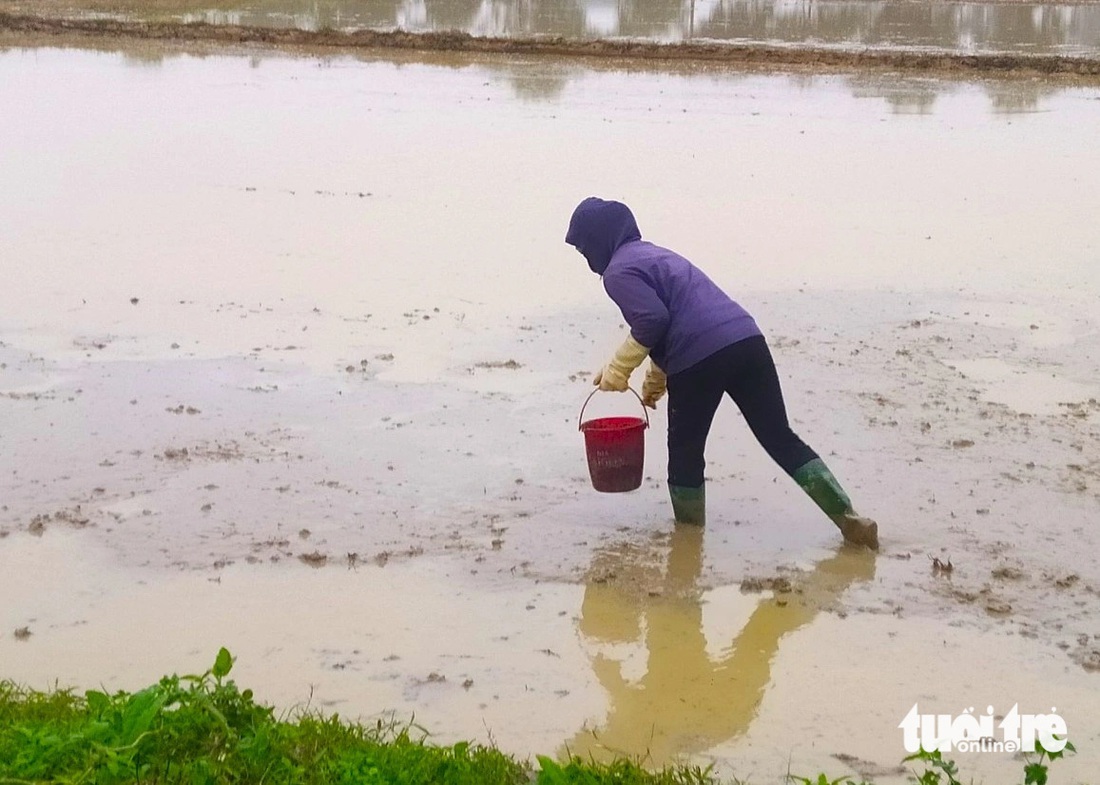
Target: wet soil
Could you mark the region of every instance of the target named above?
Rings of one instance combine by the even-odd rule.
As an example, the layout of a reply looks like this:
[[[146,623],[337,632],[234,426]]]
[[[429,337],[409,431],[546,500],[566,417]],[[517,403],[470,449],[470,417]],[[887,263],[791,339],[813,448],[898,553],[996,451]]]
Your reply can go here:
[[[1061,712],[1081,753],[1062,769],[1083,781],[1100,768],[1097,722],[1100,470],[1099,228],[1083,192],[1100,173],[1100,151],[1082,130],[1100,122],[1100,93],[1082,86],[716,72],[596,70],[543,58],[280,56],[113,41],[107,51],[12,47],[0,53],[0,105],[20,107],[0,128],[0,213],[11,219],[0,243],[7,284],[0,292],[0,653],[5,676],[32,683],[136,688],[165,672],[203,669],[221,644],[240,656],[239,680],[286,707],[310,701],[353,717],[392,709],[450,738],[490,739],[519,754],[564,748],[699,760],[763,783],[787,771],[871,771],[899,783],[900,720],[914,703],[947,714],[975,705]],[[731,405],[720,408],[708,450],[708,527],[676,530],[664,491],[664,407],[652,414],[642,489],[625,495],[592,491],[576,421],[595,369],[622,338],[621,319],[562,236],[569,210],[590,191],[631,201],[646,235],[687,253],[754,313],[770,339],[795,429],[821,452],[863,513],[880,522],[881,555],[846,551],[833,525],[765,458]],[[960,756],[977,780],[1002,781],[1021,767],[1010,756]],[[633,414],[636,404],[611,394],[594,397],[589,415]]]

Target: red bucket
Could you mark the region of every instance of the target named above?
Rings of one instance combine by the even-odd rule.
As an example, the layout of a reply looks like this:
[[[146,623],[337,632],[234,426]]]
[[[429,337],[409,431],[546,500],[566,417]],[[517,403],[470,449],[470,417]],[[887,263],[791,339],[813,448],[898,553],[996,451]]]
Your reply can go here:
[[[583,422],[583,414],[592,396],[600,390],[594,390],[589,396],[581,410],[579,429],[584,435],[589,470],[593,487],[600,492],[612,493],[632,491],[641,486],[644,463],[644,431],[649,427],[648,416],[643,403],[644,418],[622,416],[597,418]],[[631,390],[641,403],[641,399],[632,388]]]

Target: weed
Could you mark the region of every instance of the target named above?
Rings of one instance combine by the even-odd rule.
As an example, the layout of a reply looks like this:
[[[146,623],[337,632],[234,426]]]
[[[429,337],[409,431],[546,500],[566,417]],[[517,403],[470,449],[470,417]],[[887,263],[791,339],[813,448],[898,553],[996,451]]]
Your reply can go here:
[[[1054,752],[1046,750],[1040,742],[1036,742],[1036,748],[1024,756],[1025,764],[1025,774],[1024,785],[1047,785],[1048,779],[1048,766],[1045,761],[1055,761],[1065,756],[1066,752],[1076,754],[1076,749],[1071,742],[1066,741],[1064,749]],[[1034,755],[1038,755],[1036,759],[1032,760]]]
[[[251,690],[241,690],[227,677],[234,663],[228,651],[221,649],[212,668],[203,674],[165,677],[156,684],[133,694],[87,691],[82,698],[67,690],[43,694],[0,682],[0,783],[55,782],[76,785],[120,785],[124,783],[186,783],[193,785],[220,783],[325,783],[379,785],[498,783],[505,784],[527,782],[524,767],[499,751],[464,743],[444,747],[428,745],[416,726],[378,723],[371,727],[303,711],[292,722],[276,718],[272,708],[255,703]]]
[[[957,764],[952,760],[944,759],[940,750],[930,751],[922,750],[905,758],[903,762],[919,760],[925,764],[925,771],[911,778],[917,785],[961,785]],[[1047,751],[1039,741],[1030,754],[1024,754],[1024,785],[1047,785],[1049,773],[1049,762],[1063,758],[1067,752],[1076,753],[1074,745],[1067,741],[1063,750],[1053,752]]]
[[[541,755],[536,757],[540,767],[537,777],[537,785],[718,785],[718,781],[712,774],[712,767],[703,768],[687,766],[665,769],[658,772],[650,772],[634,761],[621,759],[605,765],[587,761],[575,756],[565,763],[560,763],[546,756]]]
[[[920,776],[913,779],[918,785],[962,785],[957,778],[958,770],[957,765],[953,760],[943,758],[940,750],[931,751],[921,750],[905,758],[903,762],[918,760],[925,763],[926,769]]]
[[[711,767],[676,766],[650,772],[639,762],[624,759],[602,764],[573,757],[563,762],[539,755],[536,769],[493,748],[464,742],[442,747],[427,742],[428,733],[414,724],[377,720],[372,726],[304,710],[279,719],[272,708],[255,702],[252,690],[241,690],[228,678],[235,660],[223,647],[209,670],[198,675],[169,676],[136,693],[90,690],[81,695],[63,688],[44,693],[0,681],[0,785],[51,783],[73,785],[245,785],[529,785],[720,785]],[[921,752],[905,760],[923,762],[927,769],[914,779],[917,785],[960,785],[956,765],[938,752]],[[1068,743],[1064,751],[1051,752],[1039,747],[1025,758],[1024,785],[1048,785],[1048,765],[1076,749]],[[788,785],[858,785],[848,777],[830,779],[824,773],[814,778],[788,776]],[[748,785],[734,780],[729,785]]]

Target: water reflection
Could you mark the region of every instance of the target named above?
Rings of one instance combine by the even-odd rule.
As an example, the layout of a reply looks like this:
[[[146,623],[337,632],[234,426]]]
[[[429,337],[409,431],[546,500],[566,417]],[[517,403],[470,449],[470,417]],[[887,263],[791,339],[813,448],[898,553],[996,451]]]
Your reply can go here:
[[[962,83],[916,76],[898,75],[887,79],[876,76],[855,76],[846,78],[853,97],[861,98],[880,99],[886,102],[893,114],[908,114],[931,115],[939,98],[957,93]],[[1043,101],[1058,94],[1061,89],[1056,85],[1037,80],[983,80],[979,85],[989,100],[992,113],[998,115],[1012,115],[1043,111]]]
[[[1010,115],[1042,111],[1041,103],[1043,99],[1051,96],[1057,93],[1057,87],[1037,81],[1019,84],[993,83],[987,85],[986,90],[991,102],[992,111],[996,114],[1003,114]]]
[[[879,47],[971,53],[994,52],[1076,55],[1100,58],[1100,4],[1053,5],[1028,2],[1002,4],[921,2],[898,0],[260,0],[167,0],[153,5],[141,0],[82,0],[76,6],[133,17],[279,27],[351,29],[459,30],[482,36],[562,36],[574,38],[625,37],[669,41],[696,39],[850,48]]]
[[[735,81],[761,77],[734,67],[720,68],[690,64],[636,61],[611,63],[596,61],[583,64],[540,58],[525,60],[507,56],[480,57],[451,53],[408,53],[385,55],[367,51],[349,51],[335,56],[319,55],[317,62],[327,66],[344,59],[370,64],[381,62],[417,63],[438,68],[462,70],[475,65],[486,75],[508,85],[512,96],[526,102],[567,103],[572,100],[566,91],[570,84],[593,78],[606,71],[637,75],[641,79],[664,75],[679,77],[692,76],[717,83],[716,90],[729,89]],[[903,72],[886,74],[872,72],[829,76],[801,73],[780,73],[768,78],[787,81],[791,88],[807,94],[822,89],[823,83],[836,82],[844,86],[853,97],[883,101],[893,114],[932,115],[941,97],[978,89],[987,95],[992,114],[1011,115],[1044,111],[1043,101],[1073,88],[1041,80],[1004,79],[990,78],[975,80],[936,78]],[[215,56],[210,50],[167,48],[155,43],[90,38],[81,42],[80,49],[118,53],[126,64],[147,70],[183,56],[202,59]],[[265,62],[281,60],[283,55],[273,52],[248,56],[249,67],[259,70]],[[0,44],[0,53],[7,48]]]
[[[941,81],[918,77],[902,77],[886,82],[880,79],[861,79],[857,77],[850,80],[852,96],[859,98],[884,99],[893,114],[912,114],[927,115],[932,114],[937,98],[942,94],[950,92],[951,86]]]
[[[540,68],[508,68],[504,70],[504,77],[510,86],[515,97],[527,101],[542,101],[553,102],[560,98],[569,82],[571,72],[561,69],[556,69],[548,66]]]
[[[753,722],[771,680],[771,669],[783,637],[807,624],[854,583],[873,579],[876,564],[871,553],[842,548],[798,579],[800,590],[760,599],[761,595],[723,594],[702,592],[698,584],[702,566],[704,529],[697,527],[676,527],[662,570],[658,548],[607,550],[594,557],[578,624],[584,639],[598,651],[592,659],[593,670],[610,697],[607,717],[598,727],[579,730],[562,751],[599,760],[625,754],[660,766],[686,754],[697,753],[744,734]],[[748,619],[732,642],[715,654],[709,652],[703,617],[704,605],[727,621],[741,616]],[[639,644],[644,648],[644,670],[635,677],[630,672]]]

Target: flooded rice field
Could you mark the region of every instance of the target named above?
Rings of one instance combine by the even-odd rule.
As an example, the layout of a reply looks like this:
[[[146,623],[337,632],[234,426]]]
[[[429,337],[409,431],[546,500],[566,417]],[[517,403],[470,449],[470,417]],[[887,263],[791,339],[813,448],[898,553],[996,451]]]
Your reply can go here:
[[[281,707],[307,704],[361,718],[391,711],[449,739],[491,740],[507,751],[645,755],[654,764],[691,758],[759,783],[817,769],[904,783],[901,720],[911,708],[955,715],[972,706],[1062,714],[1080,754],[1058,765],[1065,782],[1084,782],[1100,769],[1100,571],[1093,556],[1100,545],[1100,225],[1095,221],[1100,88],[1022,79],[966,82],[897,75],[768,75],[707,66],[586,65],[543,58],[410,54],[334,56],[104,42],[99,49],[31,46],[0,38],[0,166],[0,675],[35,686],[136,688],[166,672],[202,669],[223,644],[241,658],[235,677]],[[631,203],[645,236],[693,258],[755,315],[771,341],[795,428],[828,459],[863,511],[880,521],[881,554],[842,549],[834,529],[762,453],[732,405],[721,408],[707,452],[711,516],[705,529],[674,528],[664,488],[664,406],[652,415],[644,487],[628,495],[594,493],[576,420],[597,369],[624,334],[619,314],[563,236],[572,207],[591,192]],[[956,756],[980,782],[1016,775],[1021,764],[1006,753]],[[599,395],[592,414],[632,411],[624,396]]]

